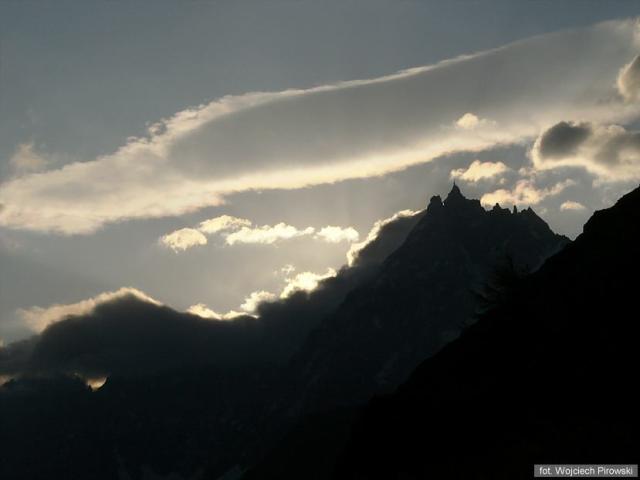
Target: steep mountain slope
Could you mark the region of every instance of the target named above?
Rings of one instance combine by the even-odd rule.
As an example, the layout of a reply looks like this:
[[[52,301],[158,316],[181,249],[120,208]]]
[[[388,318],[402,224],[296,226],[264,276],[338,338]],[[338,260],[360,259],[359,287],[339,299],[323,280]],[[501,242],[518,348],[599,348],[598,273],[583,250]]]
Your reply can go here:
[[[373,399],[357,426],[337,470],[336,479],[482,478],[501,479],[532,478],[533,463],[636,463],[639,447],[637,438],[638,412],[634,385],[639,362],[637,293],[640,268],[640,188],[620,199],[614,207],[594,214],[577,240],[546,262],[540,270],[513,287],[509,296],[458,339],[419,367],[395,395]]]
[[[292,363],[298,383],[295,396],[287,400],[296,414],[364,402],[374,393],[395,388],[422,361],[457,336],[463,327],[471,322],[478,308],[477,293],[487,281],[497,265],[509,258],[521,269],[535,269],[545,259],[567,243],[567,239],[553,233],[545,222],[529,209],[513,213],[497,206],[487,212],[477,200],[465,199],[456,185],[442,203],[440,197],[432,197],[426,212],[400,247],[387,258],[373,279],[351,292],[335,312],[324,320],[318,329],[313,332]]]

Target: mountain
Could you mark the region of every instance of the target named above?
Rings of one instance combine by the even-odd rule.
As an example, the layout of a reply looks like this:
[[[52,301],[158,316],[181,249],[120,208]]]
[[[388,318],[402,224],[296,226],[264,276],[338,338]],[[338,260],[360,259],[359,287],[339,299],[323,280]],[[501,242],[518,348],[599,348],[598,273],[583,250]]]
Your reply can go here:
[[[497,205],[487,212],[478,200],[466,199],[455,184],[444,201],[438,196],[432,197],[425,212],[404,241],[382,264],[374,277],[350,292],[332,315],[327,316],[293,358],[288,373],[288,393],[278,399],[268,413],[273,418],[280,418],[278,425],[289,423],[294,425],[279,446],[267,453],[257,466],[245,475],[245,479],[326,478],[335,460],[335,456],[348,437],[350,423],[359,413],[358,406],[377,394],[393,391],[425,359],[456,338],[464,328],[473,323],[485,303],[483,299],[486,288],[494,282],[494,274],[508,267],[520,273],[536,270],[545,259],[565,246],[569,240],[552,232],[548,225],[530,209],[521,211],[504,209]],[[314,465],[312,473],[305,465]]]
[[[0,459],[0,476],[12,478],[114,478],[114,472],[124,478],[143,479],[147,473],[178,474],[183,478],[237,477],[245,467],[268,461],[270,448],[303,432],[317,431],[318,424],[332,427],[324,441],[338,436],[344,440],[334,444],[331,465],[346,439],[357,407],[377,393],[391,392],[421,362],[458,336],[484,306],[478,297],[499,265],[514,263],[516,270],[535,270],[544,260],[569,242],[555,233],[532,210],[510,211],[497,206],[487,212],[477,200],[468,200],[455,186],[444,201],[434,196],[424,212],[394,219],[382,225],[377,238],[366,245],[353,262],[311,294],[300,293],[285,301],[260,305],[260,319],[214,324],[130,297],[105,305],[84,316],[65,319],[25,344],[0,349],[0,365],[27,365],[42,377],[15,379],[0,389],[0,441],[7,454]],[[108,374],[106,385],[94,392],[70,378],[54,376],[68,371]],[[27,465],[25,450],[40,451],[41,462]]]
[[[336,479],[463,478],[532,479],[534,463],[636,463],[638,456],[638,413],[635,383],[639,361],[638,336],[638,277],[640,270],[640,187],[619,200],[614,207],[594,213],[580,237],[511,289],[510,294],[497,306],[485,313],[478,323],[432,358],[425,361],[394,394],[373,399],[356,425],[336,471]]]
[[[355,404],[368,400],[373,393],[389,391],[403,381],[420,362],[457,337],[463,328],[472,323],[479,308],[478,296],[498,266],[511,261],[518,270],[527,271],[534,270],[548,257],[563,247],[569,240],[556,234],[530,209],[519,212],[496,207],[486,211],[477,200],[466,199],[455,184],[444,201],[438,196],[432,197],[424,215],[397,249],[387,257],[374,277],[351,291],[333,314],[329,315],[309,337],[292,361],[292,367],[297,383],[295,395],[286,399],[294,415]]]

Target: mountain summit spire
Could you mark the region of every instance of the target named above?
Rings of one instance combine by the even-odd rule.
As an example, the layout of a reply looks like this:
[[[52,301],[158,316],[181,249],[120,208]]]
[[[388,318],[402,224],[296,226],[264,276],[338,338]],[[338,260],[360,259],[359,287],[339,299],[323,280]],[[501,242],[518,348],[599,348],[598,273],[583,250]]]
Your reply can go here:
[[[460,203],[460,201],[464,201],[467,200],[461,192],[461,191],[457,185],[454,180],[452,188],[444,201],[445,205],[449,204],[453,204]]]

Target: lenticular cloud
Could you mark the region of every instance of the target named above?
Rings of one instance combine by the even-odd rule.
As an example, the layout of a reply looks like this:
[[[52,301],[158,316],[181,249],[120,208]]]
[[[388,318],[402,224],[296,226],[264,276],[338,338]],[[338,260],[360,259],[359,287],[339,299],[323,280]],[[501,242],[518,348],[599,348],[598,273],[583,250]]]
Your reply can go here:
[[[347,179],[381,175],[458,151],[475,151],[535,138],[541,131],[560,121],[624,122],[637,114],[637,106],[632,95],[620,95],[618,80],[621,70],[635,72],[632,67],[638,46],[635,20],[602,23],[593,27],[536,37],[495,49],[374,79],[353,81],[307,89],[230,96],[183,111],[150,127],[147,137],[133,139],[109,155],[41,172],[26,172],[0,185],[0,226],[66,234],[91,233],[111,222],[182,214],[220,203],[231,193],[261,189],[292,189]],[[631,92],[631,72],[624,77],[621,85]]]

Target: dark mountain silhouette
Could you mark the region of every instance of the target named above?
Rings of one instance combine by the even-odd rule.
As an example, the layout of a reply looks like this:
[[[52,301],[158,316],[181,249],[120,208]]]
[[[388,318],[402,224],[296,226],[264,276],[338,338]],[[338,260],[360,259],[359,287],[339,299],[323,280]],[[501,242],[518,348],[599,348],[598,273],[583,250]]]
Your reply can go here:
[[[395,394],[374,399],[367,407],[341,459],[335,476],[340,479],[481,478],[505,479],[532,478],[533,463],[637,463],[639,448],[637,437],[638,415],[635,382],[639,361],[637,288],[640,269],[640,188],[620,199],[614,207],[594,213],[575,242],[547,261],[540,270],[523,280],[501,304],[488,312],[458,340],[421,365]]]
[[[497,265],[510,257],[518,269],[533,269],[569,241],[555,234],[533,211],[511,212],[498,206],[486,212],[477,200],[467,200],[455,186],[444,202],[434,196],[425,212],[388,223],[351,265],[311,294],[302,293],[290,300],[260,306],[261,318],[211,326],[191,316],[131,299],[103,307],[81,318],[70,318],[55,325],[30,341],[0,350],[0,366],[12,368],[11,372],[35,373],[41,376],[13,380],[0,389],[0,442],[8,454],[0,459],[0,475],[18,478],[113,478],[113,472],[125,472],[132,479],[143,478],[146,469],[161,474],[174,472],[186,477],[217,478],[229,470],[229,477],[263,458],[279,439],[295,438],[297,432],[314,431],[318,423],[334,426],[324,440],[338,436],[346,441],[354,406],[369,399],[375,393],[392,391],[425,358],[432,355],[469,325],[481,304],[477,295]],[[93,393],[73,379],[57,380],[55,367],[64,373],[79,372],[110,375],[106,385]],[[41,451],[42,462],[24,467],[26,449]],[[340,442],[327,457],[325,471],[334,463]],[[83,456],[77,457],[75,446],[81,443]],[[321,412],[333,411],[330,422]]]
[[[295,397],[287,399],[296,414],[364,402],[374,393],[396,388],[421,361],[458,336],[461,330],[472,321],[478,307],[477,294],[487,282],[496,265],[509,260],[520,269],[532,270],[567,243],[568,239],[553,233],[546,223],[530,209],[513,213],[496,205],[492,210],[486,211],[477,200],[466,199],[455,185],[443,203],[439,196],[431,198],[426,213],[415,226],[402,245],[387,258],[372,279],[350,292],[343,303],[314,330],[292,363],[299,380]]]

